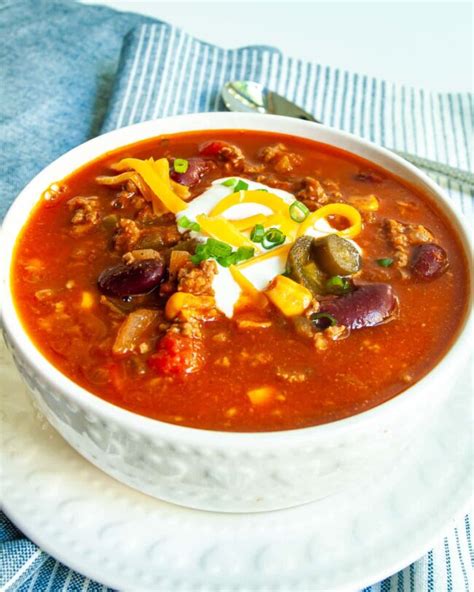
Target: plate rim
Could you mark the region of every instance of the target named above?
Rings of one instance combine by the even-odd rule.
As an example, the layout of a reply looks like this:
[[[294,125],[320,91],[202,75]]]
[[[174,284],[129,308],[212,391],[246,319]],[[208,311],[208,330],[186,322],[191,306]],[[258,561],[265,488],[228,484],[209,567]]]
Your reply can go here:
[[[347,592],[348,588],[358,590],[377,583],[395,574],[423,556],[442,540],[454,523],[464,515],[471,507],[472,496],[468,482],[470,476],[466,473],[464,487],[456,489],[456,497],[452,497],[453,488],[446,488],[446,495],[456,502],[449,505],[448,516],[437,522],[428,537],[424,538],[423,543],[416,543],[411,550],[401,552],[393,551],[395,556],[389,557],[389,561],[381,561],[384,565],[352,580],[330,588],[331,592]],[[29,515],[22,512],[23,506],[15,506],[15,496],[8,496],[8,486],[3,488],[2,508],[6,516],[32,541],[43,551],[71,569],[92,580],[116,590],[144,590],[148,588],[133,586],[132,582],[127,582],[123,585],[124,573],[111,573],[105,569],[99,573],[93,564],[88,564],[82,552],[69,553],[49,538],[48,532],[44,535],[36,524],[28,523]],[[436,415],[426,429],[432,438],[443,428],[443,409],[450,404],[450,396],[441,405]],[[220,590],[219,583],[213,583],[204,587],[195,578],[187,579],[184,574],[179,586],[185,585],[187,590],[206,590],[213,592]],[[128,491],[134,493],[133,489],[123,484],[94,467],[106,479],[121,489],[120,498],[126,497]],[[302,583],[312,575],[306,572],[300,579],[294,579],[290,576],[282,576],[281,585]],[[68,444],[54,429],[50,428],[60,439],[62,446],[69,448],[77,455],[78,460],[86,466],[93,466]],[[465,407],[470,399],[467,379],[463,376],[459,380],[460,384],[466,382],[467,388],[458,395]],[[9,353],[5,352],[6,367],[2,369],[6,372],[15,370]],[[252,592],[268,590],[268,584],[252,582]],[[244,584],[237,586],[233,584],[229,587],[236,592],[247,592],[251,589]],[[24,407],[30,400],[26,387],[22,384]],[[80,548],[88,544],[90,549],[91,541],[84,541],[79,534]],[[415,448],[426,450],[421,444],[421,438],[416,438]],[[168,578],[166,573],[158,574],[165,585]],[[459,459],[459,467],[465,467],[466,456]],[[307,510],[319,502],[313,502],[306,505]],[[412,465],[402,464],[402,472]],[[397,486],[403,485],[404,481],[397,478]],[[275,579],[278,574],[269,574],[269,579]],[[28,406],[28,413],[33,413],[35,408]],[[187,510],[191,512],[206,513],[201,510]],[[292,512],[290,509],[278,511],[279,513]],[[100,548],[101,544],[98,540],[95,544]],[[6,475],[8,471],[2,468],[2,472]],[[168,503],[169,508],[173,508],[174,504]],[[8,417],[2,421],[8,423]],[[63,528],[69,528],[65,523]],[[380,492],[376,487],[375,492]]]

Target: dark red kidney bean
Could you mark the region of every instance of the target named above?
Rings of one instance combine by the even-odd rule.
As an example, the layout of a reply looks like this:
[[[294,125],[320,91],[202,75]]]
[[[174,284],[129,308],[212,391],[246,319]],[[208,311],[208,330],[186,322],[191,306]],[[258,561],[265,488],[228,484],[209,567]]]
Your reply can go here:
[[[229,146],[229,144],[225,142],[215,140],[217,141],[209,141],[202,144],[199,148],[199,154],[209,157],[214,157],[218,156],[223,147]]]
[[[438,245],[433,243],[426,243],[417,246],[414,250],[410,265],[413,275],[417,278],[425,281],[429,281],[440,277],[447,269],[449,265],[446,251]]]
[[[164,267],[162,261],[155,259],[147,259],[134,262],[128,265],[120,264],[106,269],[99,275],[98,282],[98,287],[101,293],[107,296],[120,297],[134,296],[148,293],[158,286],[162,280],[164,275]]]
[[[387,284],[366,284],[357,287],[354,291],[341,296],[335,300],[321,302],[320,312],[328,313],[334,317],[340,325],[344,325],[352,329],[357,329],[374,326],[378,325],[388,320],[396,311],[398,305],[398,301],[392,287]]]
[[[196,185],[207,171],[209,166],[205,160],[197,157],[192,157],[187,159],[188,161],[188,169],[183,173],[178,173],[172,167],[170,174],[171,178],[176,182],[189,187]]]

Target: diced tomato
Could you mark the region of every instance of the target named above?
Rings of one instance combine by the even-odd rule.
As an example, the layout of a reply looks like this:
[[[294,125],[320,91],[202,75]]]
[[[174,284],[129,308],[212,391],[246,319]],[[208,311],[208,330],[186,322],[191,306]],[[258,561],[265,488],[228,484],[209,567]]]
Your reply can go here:
[[[201,343],[197,340],[192,339],[176,333],[168,333],[159,342],[157,351],[148,358],[148,363],[149,367],[159,374],[166,375],[173,375],[191,373],[199,370],[204,361]]]
[[[213,157],[218,156],[221,150],[225,147],[229,145],[228,143],[221,141],[210,141],[202,144],[199,148],[199,153],[204,156]]]

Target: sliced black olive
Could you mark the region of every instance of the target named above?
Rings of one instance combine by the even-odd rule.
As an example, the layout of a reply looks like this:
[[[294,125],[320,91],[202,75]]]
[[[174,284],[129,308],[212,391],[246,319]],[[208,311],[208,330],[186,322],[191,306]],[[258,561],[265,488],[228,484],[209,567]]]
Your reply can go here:
[[[341,276],[352,275],[359,271],[361,264],[360,255],[356,247],[349,241],[335,234],[330,235],[317,239],[313,239],[311,246],[312,254],[317,264],[321,270],[332,276]]]

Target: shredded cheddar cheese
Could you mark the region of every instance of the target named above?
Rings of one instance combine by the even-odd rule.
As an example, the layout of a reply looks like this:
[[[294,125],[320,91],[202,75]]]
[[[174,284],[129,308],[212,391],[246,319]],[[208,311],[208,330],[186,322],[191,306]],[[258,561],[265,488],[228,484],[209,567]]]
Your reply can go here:
[[[169,177],[169,165],[167,159],[163,158],[155,161],[151,158],[147,160],[143,160],[135,158],[125,158],[119,162],[117,167],[120,171],[125,167],[135,170],[152,191],[154,196],[165,206],[167,210],[175,214],[181,211],[187,207],[187,203],[183,200],[172,190]],[[160,212],[161,208],[161,204],[153,201],[154,211]]]
[[[248,300],[259,308],[263,308],[267,307],[268,303],[267,299],[264,294],[257,289],[239,270],[235,265],[228,267],[233,278],[237,283],[242,291],[244,297],[243,301]],[[246,305],[246,302],[241,303]]]
[[[232,207],[244,203],[254,203],[265,206],[275,213],[287,213],[288,209],[288,205],[286,202],[276,195],[266,191],[256,190],[243,190],[241,191],[235,192],[224,198],[214,207],[210,214],[214,216],[221,214]]]
[[[257,224],[268,225],[269,217],[262,214],[255,215],[240,219],[233,219],[229,221],[240,231],[244,231],[249,230]]]
[[[207,216],[203,214],[196,216],[196,221],[199,223],[201,230],[213,238],[220,240],[234,247],[247,246],[254,247],[254,244],[240,232],[235,227],[230,221],[220,216]]]

